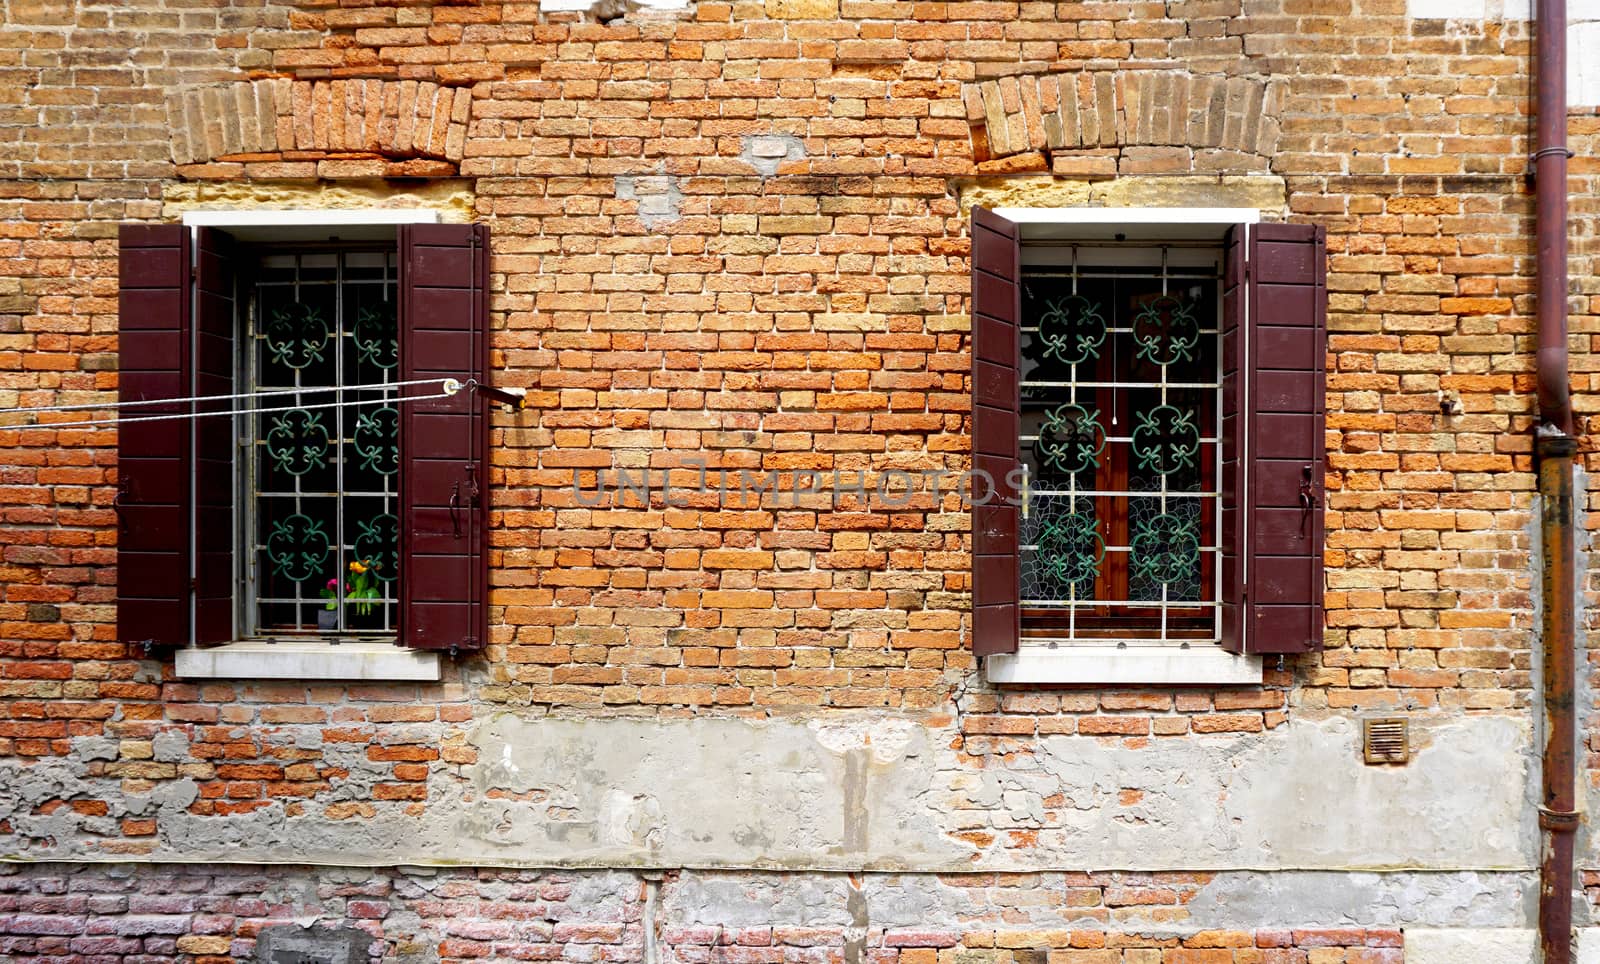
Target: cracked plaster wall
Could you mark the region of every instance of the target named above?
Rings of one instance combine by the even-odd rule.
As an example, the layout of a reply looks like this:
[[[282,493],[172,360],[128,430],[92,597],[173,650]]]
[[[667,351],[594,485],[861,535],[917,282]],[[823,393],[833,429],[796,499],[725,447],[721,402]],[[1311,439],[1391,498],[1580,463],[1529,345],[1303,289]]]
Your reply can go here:
[[[474,765],[433,765],[426,805],[373,801],[372,786],[384,778],[364,743],[323,743],[317,727],[284,727],[272,735],[273,745],[321,751],[328,765],[348,772],[311,806],[280,803],[225,817],[191,814],[197,784],[186,778],[155,782],[147,792],[123,792],[120,779],[89,775],[90,761],[110,753],[103,740],[81,740],[75,757],[0,764],[0,819],[14,826],[2,856],[12,859],[123,859],[457,865],[950,871],[1321,869],[1529,870],[1535,863],[1529,732],[1523,723],[1504,717],[1471,717],[1417,728],[1416,756],[1406,767],[1366,767],[1358,761],[1359,726],[1347,719],[1297,720],[1264,733],[1210,735],[1134,747],[1090,737],[1049,736],[1005,760],[962,755],[955,726],[884,717],[821,721],[716,719],[531,718],[504,711],[456,729],[427,724],[393,727],[384,740],[464,743],[477,751]],[[159,834],[144,850],[130,854],[114,833],[115,821],[131,816],[159,816]],[[103,814],[46,805],[50,800],[107,800]],[[185,749],[175,734],[155,741],[157,756],[179,758]],[[366,805],[361,819],[341,818],[340,802]]]

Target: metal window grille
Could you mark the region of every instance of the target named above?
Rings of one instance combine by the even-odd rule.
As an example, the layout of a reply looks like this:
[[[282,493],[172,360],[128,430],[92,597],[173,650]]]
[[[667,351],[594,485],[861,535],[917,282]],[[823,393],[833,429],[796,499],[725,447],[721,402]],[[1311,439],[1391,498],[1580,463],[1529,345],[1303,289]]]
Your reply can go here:
[[[1024,254],[1020,449],[1026,478],[1021,539],[1021,584],[1025,635],[1055,641],[1158,643],[1215,641],[1219,635],[1221,422],[1220,249],[1191,246],[1136,247],[1059,244]]]
[[[248,534],[246,632],[268,636],[309,633],[392,635],[398,619],[398,412],[395,405],[370,405],[260,414],[246,418],[240,443],[245,451],[242,532]],[[394,399],[394,389],[360,389],[352,386],[395,380],[398,372],[397,259],[395,251],[314,250],[289,253],[266,252],[255,263],[242,364],[246,390],[325,389],[314,394],[281,396],[298,404]]]

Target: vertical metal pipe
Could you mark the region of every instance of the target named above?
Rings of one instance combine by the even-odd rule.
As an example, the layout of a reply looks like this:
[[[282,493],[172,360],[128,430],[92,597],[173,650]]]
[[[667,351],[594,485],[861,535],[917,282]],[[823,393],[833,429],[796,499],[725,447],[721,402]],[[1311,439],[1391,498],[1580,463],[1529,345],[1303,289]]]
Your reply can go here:
[[[1542,796],[1539,817],[1542,839],[1540,872],[1539,923],[1543,964],[1569,964],[1571,957],[1574,834],[1578,823],[1575,792],[1576,721],[1575,700],[1576,666],[1574,612],[1575,567],[1576,563],[1573,505],[1573,456],[1578,446],[1571,436],[1552,435],[1539,438],[1539,491],[1541,498],[1541,591],[1543,602],[1541,625],[1543,700]]]
[[[1567,176],[1568,156],[1566,121],[1566,0],[1537,0],[1536,42],[1536,126],[1537,148],[1533,156],[1536,191],[1536,246],[1538,347],[1537,384],[1541,421],[1567,435],[1574,433],[1568,377],[1567,336]]]
[[[1537,382],[1539,413],[1536,440],[1541,517],[1541,626],[1543,725],[1539,926],[1543,964],[1571,964],[1574,835],[1577,827],[1575,772],[1576,721],[1575,548],[1573,501],[1573,459],[1577,449],[1570,394],[1567,337],[1567,261],[1566,0],[1536,0],[1536,149],[1532,156],[1536,198],[1536,249],[1538,341]]]

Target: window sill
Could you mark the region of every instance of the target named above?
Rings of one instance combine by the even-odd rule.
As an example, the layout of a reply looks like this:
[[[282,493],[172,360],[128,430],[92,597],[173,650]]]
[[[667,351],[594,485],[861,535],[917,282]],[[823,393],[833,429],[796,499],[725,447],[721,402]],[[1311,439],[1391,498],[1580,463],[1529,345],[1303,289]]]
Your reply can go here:
[[[439,653],[406,649],[388,642],[342,642],[338,644],[317,640],[302,640],[271,642],[252,640],[205,648],[183,648],[176,653],[176,675],[190,679],[231,679],[413,681],[436,682],[442,677]]]
[[[1061,645],[1054,647],[1024,644],[1016,653],[991,655],[985,658],[985,676],[993,684],[1206,685],[1259,685],[1263,678],[1261,657],[1235,655],[1210,644],[1185,648],[1174,646]]]

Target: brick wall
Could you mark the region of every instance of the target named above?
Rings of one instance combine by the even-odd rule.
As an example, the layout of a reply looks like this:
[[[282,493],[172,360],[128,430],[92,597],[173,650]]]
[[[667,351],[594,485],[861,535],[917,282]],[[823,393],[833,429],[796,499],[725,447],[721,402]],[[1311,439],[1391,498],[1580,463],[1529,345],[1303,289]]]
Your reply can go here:
[[[977,922],[952,928],[818,922],[757,926],[690,913],[670,903],[677,875],[649,880],[630,875],[507,871],[374,872],[287,867],[204,868],[155,865],[139,875],[116,869],[43,865],[18,873],[0,869],[0,951],[13,960],[62,959],[140,964],[179,960],[204,964],[254,958],[258,943],[304,941],[313,936],[360,951],[351,960],[439,961],[512,960],[635,962],[660,959],[688,964],[844,964],[1024,964],[1046,960],[1068,964],[1401,964],[1404,937],[1398,928],[1314,927],[1245,930],[1157,927],[1173,936],[1119,931],[1114,921],[1122,908],[1163,906],[1171,920],[1182,921],[1184,893],[1193,889],[1194,875],[1157,875],[1112,881],[1105,875],[1075,875],[1051,895],[1054,911],[1073,925],[1021,929]],[[991,881],[975,881],[974,892],[999,901],[1025,893],[1038,881],[1020,880],[998,887]]]
[[[985,165],[1168,174],[1217,166],[1140,119],[1163,106],[1164,73],[1115,73],[1118,63],[1172,60],[1195,112],[1240,84],[1240,131],[1281,125],[1269,170],[1286,184],[1283,214],[1330,225],[1330,652],[1292,665],[1300,705],[1510,708],[1527,692],[1530,308],[1524,157],[1526,27],[1516,23],[1466,26],[1447,36],[1438,22],[1261,5],[1244,12],[1117,5],[1067,13],[1047,4],[846,4],[838,19],[769,20],[761,5],[701,3],[689,13],[600,24],[541,22],[532,6],[324,8],[218,13],[81,8],[70,48],[32,59],[68,64],[101,57],[123,30],[141,30],[151,61],[112,77],[38,68],[8,130],[56,159],[21,154],[6,209],[7,399],[77,401],[114,384],[113,223],[159,216],[163,177],[265,174],[378,173],[399,151],[317,150],[348,118],[331,107],[334,92],[398,100],[411,79],[470,114],[459,163],[495,233],[496,360],[504,381],[533,388],[536,414],[502,421],[497,445],[494,628],[486,700],[581,705],[934,707],[971,665],[962,649],[966,516],[922,494],[905,507],[578,506],[570,490],[575,469],[693,469],[700,454],[726,470],[858,470],[964,468],[964,221],[956,196]],[[33,430],[9,436],[8,638],[40,645],[13,653],[17,697],[63,698],[79,673],[78,698],[155,696],[116,677],[143,672],[110,647],[109,433]],[[174,167],[235,111],[205,109],[269,86],[213,86],[242,73],[272,80],[284,151],[206,153],[203,167]],[[1042,94],[1059,76],[1115,106],[1117,137],[1068,146],[1044,133]],[[1578,236],[1592,231],[1584,149],[1595,125],[1575,117]],[[67,156],[115,131],[126,182]],[[794,149],[764,167],[752,139],[790,135]],[[992,162],[999,123],[1035,149]],[[63,728],[17,723],[14,738],[59,740]],[[14,35],[66,45],[63,28],[41,25]],[[90,108],[111,99],[139,101],[126,114]],[[1441,396],[1461,401],[1462,415],[1440,415]],[[1589,285],[1581,242],[1574,276]]]
[[[216,9],[150,2],[131,4],[13,4],[0,39],[0,405],[90,402],[116,386],[115,224],[169,218],[222,181],[276,200],[286,178],[459,173],[493,232],[493,361],[498,382],[530,388],[532,413],[495,417],[491,647],[431,687],[179,682],[169,659],[126,652],[114,638],[114,431],[0,427],[0,755],[19,767],[70,762],[75,776],[0,820],[0,842],[26,820],[54,819],[104,852],[149,853],[160,823],[126,801],[194,782],[188,814],[217,819],[314,811],[359,824],[378,812],[435,810],[475,753],[460,726],[493,713],[835,719],[891,713],[953,737],[972,775],[1026,765],[1043,738],[1068,734],[1136,750],[1168,738],[1252,737],[1292,723],[1401,709],[1440,723],[1525,717],[1530,696],[1532,319],[1531,206],[1526,182],[1529,31],[1525,22],[1409,21],[1402,3],[1143,3],[701,2],[679,15],[642,11],[603,24],[522,4],[274,4]],[[1144,203],[1211,204],[1228,176],[1249,174],[1277,194],[1267,216],[1329,225],[1328,650],[1270,666],[1261,688],[994,691],[965,650],[968,519],[953,498],[808,504],[581,505],[572,476],[647,467],[692,485],[701,459],[730,470],[879,472],[966,467],[966,200],[985,190],[1024,202],[1065,182],[1093,191],[1123,174]],[[1573,113],[1574,385],[1586,432],[1593,395],[1596,115]],[[425,149],[399,143],[400,94],[409,83],[465,111],[459,148]],[[351,89],[395,94],[395,140],[333,139],[335,80]],[[275,140],[201,145],[227,93],[271,87]],[[283,735],[296,727],[360,749],[356,769]],[[1271,960],[1276,944],[1260,951],[1193,948],[1162,960]],[[1156,121],[1169,75],[1182,76],[1192,115]],[[1075,140],[1063,126],[1062,76],[1080,96]],[[1220,90],[1222,134],[1210,145],[1209,109]],[[1011,820],[979,815],[977,835]]]

